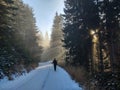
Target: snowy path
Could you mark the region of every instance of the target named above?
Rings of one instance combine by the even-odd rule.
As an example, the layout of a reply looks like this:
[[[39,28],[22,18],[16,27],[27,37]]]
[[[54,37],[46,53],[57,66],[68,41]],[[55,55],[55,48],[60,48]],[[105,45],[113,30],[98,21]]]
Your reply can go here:
[[[19,79],[9,82],[5,83],[1,85],[0,86],[0,90],[82,90],[79,86],[75,81],[71,80],[70,76],[66,73],[66,71],[59,67],[57,67],[57,71],[55,72],[53,69],[53,68],[52,64],[47,64],[49,63],[45,64],[39,67],[35,70],[28,74],[29,75],[24,76],[24,78],[21,77],[21,79]]]

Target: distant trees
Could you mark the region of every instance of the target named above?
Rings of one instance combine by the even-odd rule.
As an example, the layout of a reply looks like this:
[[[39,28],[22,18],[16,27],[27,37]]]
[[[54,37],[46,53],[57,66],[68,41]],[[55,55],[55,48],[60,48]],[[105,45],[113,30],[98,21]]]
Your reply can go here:
[[[49,47],[50,43],[50,39],[48,33],[49,32],[46,32],[43,43],[44,46],[43,47],[47,49]]]
[[[62,30],[63,26],[63,20],[62,15],[58,15],[58,13],[56,13],[53,24],[51,38],[50,42],[50,46],[46,51],[44,54],[43,58],[46,60],[48,60],[56,58],[58,60],[62,60],[64,55],[64,51],[65,51],[63,47],[62,48],[63,44],[62,40],[63,38],[63,34]]]
[[[20,73],[23,68],[22,65],[27,68],[29,67],[27,66],[33,67],[33,65],[35,65],[39,62],[41,53],[42,53],[42,48],[40,45],[39,47],[37,41],[38,37],[36,35],[38,31],[35,24],[35,19],[33,13],[32,15],[32,10],[28,5],[22,4],[24,3],[20,0],[1,0],[0,3],[0,78],[4,77],[2,76],[8,76],[10,80],[11,78],[11,74],[16,73]]]
[[[49,50],[50,44],[50,39],[47,31],[45,35],[43,38],[42,44],[43,48],[43,53],[42,51],[41,59],[42,61],[46,61],[50,60],[50,54]]]

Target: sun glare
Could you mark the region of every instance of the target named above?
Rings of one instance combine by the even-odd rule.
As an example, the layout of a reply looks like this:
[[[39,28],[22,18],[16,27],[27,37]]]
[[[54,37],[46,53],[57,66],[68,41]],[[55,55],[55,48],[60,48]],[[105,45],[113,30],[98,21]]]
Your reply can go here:
[[[94,35],[95,33],[94,29],[93,31],[92,29],[90,32],[91,35]]]

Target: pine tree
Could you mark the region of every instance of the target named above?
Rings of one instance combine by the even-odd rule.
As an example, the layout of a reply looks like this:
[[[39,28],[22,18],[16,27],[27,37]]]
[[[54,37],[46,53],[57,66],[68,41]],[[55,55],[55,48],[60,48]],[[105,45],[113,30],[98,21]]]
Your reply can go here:
[[[64,46],[66,49],[67,50],[66,55],[66,61],[75,65],[77,65],[79,64],[85,68],[86,68],[86,70],[90,69],[90,70],[93,74],[91,75],[98,75],[98,84],[102,86],[106,84],[104,80],[108,81],[108,82],[112,81],[117,82],[117,78],[113,80],[113,76],[109,77],[109,80],[105,78],[111,75],[114,75],[114,72],[116,75],[116,71],[119,72],[119,67],[116,68],[116,66],[118,66],[119,59],[118,55],[120,54],[118,50],[119,50],[119,39],[118,41],[119,35],[116,33],[119,33],[120,25],[119,8],[120,10],[120,1],[116,0],[73,0],[75,1],[70,0],[66,0],[65,3],[65,8],[64,10],[65,14],[63,15],[64,19],[64,26],[63,30],[64,34],[64,39],[63,41],[65,45]],[[113,88],[117,88],[118,89],[119,87],[114,85]],[[100,89],[104,88],[106,87],[99,87]],[[119,75],[118,72],[117,75]]]
[[[50,49],[52,52],[51,56],[52,55],[51,59],[52,57],[52,59],[55,58],[59,60],[63,59],[64,49],[62,46],[63,44],[61,40],[63,39],[63,34],[62,30],[63,26],[63,20],[61,15],[58,15],[57,11],[56,14],[56,15],[54,19],[52,31],[50,45]]]
[[[23,4],[24,3],[20,0],[1,0],[0,3],[0,40],[0,78],[2,78],[2,76],[8,76],[9,79],[12,79],[12,77],[11,77],[13,73],[21,73],[22,70],[20,70],[24,68],[20,66],[22,65],[25,68],[34,64],[34,63],[37,64],[40,60],[41,55],[42,51],[42,47],[40,46],[38,46],[36,34],[37,34],[37,29],[35,24],[35,20],[32,9],[27,5]],[[18,68],[15,68],[16,67]]]
[[[5,75],[9,77],[10,74],[14,72],[14,65],[16,62],[16,58],[15,60],[16,53],[14,49],[13,42],[13,37],[14,31],[15,31],[13,26],[12,25],[13,19],[14,21],[13,17],[15,16],[13,11],[16,11],[17,8],[16,7],[14,4],[14,0],[9,1],[5,0],[1,0],[0,5],[0,22],[1,20],[0,25],[0,68],[3,73],[3,75]]]
[[[118,37],[117,33],[119,29],[119,12],[120,2],[116,0],[111,1],[113,0],[104,1],[106,0],[100,1],[102,0],[96,0],[97,2],[99,16],[100,20],[99,27],[99,33],[100,43],[101,49],[101,54],[105,53],[103,51],[102,53],[103,49],[108,55],[107,54],[108,59],[107,62],[111,62],[111,68],[114,69],[114,66],[116,65],[114,65],[116,61],[115,60],[115,52],[118,50],[115,50],[115,42],[119,36]],[[100,62],[100,63],[102,62],[103,64],[101,67],[101,68],[103,67],[104,70],[105,68],[104,66],[104,62],[105,58],[104,60],[103,55],[101,55],[101,61],[103,57],[103,61]]]
[[[92,48],[91,38],[89,33],[91,29],[96,30],[99,24],[99,17],[97,11],[97,7],[93,1],[89,0],[73,0],[75,1],[70,0],[66,0],[65,3],[65,10],[64,8],[65,15],[63,15],[64,17],[64,30],[63,28],[64,35],[64,39],[65,47],[67,50],[66,55],[67,53],[67,57],[66,60],[71,63],[75,64],[79,64],[87,68],[89,67],[89,59],[91,59],[91,49],[89,48]]]

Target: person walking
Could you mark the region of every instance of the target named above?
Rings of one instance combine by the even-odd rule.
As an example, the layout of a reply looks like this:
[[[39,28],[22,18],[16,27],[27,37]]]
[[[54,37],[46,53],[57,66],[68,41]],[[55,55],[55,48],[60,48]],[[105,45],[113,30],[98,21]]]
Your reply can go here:
[[[53,63],[54,67],[54,71],[56,71],[57,63],[56,57],[55,59],[54,57]]]

